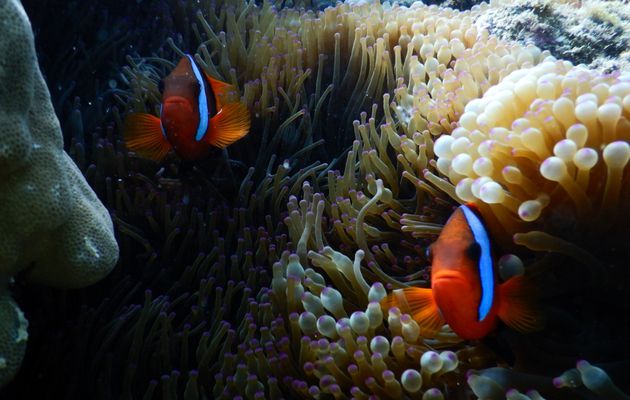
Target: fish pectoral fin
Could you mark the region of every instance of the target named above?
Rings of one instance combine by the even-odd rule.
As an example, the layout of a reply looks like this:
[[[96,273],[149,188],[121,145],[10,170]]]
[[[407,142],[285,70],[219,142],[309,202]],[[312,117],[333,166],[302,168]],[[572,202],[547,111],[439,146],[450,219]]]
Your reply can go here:
[[[142,157],[157,161],[161,161],[173,147],[164,136],[159,118],[153,115],[144,113],[131,113],[125,118],[124,127],[124,137],[125,143],[128,149],[135,152]]]
[[[544,319],[543,314],[537,304],[537,294],[535,289],[525,276],[514,276],[497,287],[498,295],[497,301],[498,303],[497,313],[499,318],[507,325],[513,329],[522,333],[534,332],[543,328],[544,324]]]
[[[408,314],[419,324],[421,335],[428,338],[434,337],[445,323],[443,318],[440,313],[432,293],[432,289],[426,288],[405,288],[392,291],[394,292],[381,301],[381,306],[387,310],[391,307],[398,307],[402,313]]]
[[[225,105],[210,121],[210,125],[208,131],[204,138],[210,145],[221,148],[225,148],[234,142],[243,137],[249,132],[251,121],[249,111],[244,104],[238,102]]]

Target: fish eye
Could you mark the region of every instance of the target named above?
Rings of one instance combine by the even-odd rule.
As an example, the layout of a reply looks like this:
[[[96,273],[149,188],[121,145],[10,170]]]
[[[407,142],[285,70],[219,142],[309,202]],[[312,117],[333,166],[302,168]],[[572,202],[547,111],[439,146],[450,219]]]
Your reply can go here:
[[[478,242],[474,242],[470,244],[466,250],[466,253],[468,257],[472,260],[477,261],[480,259],[481,253],[481,247]]]

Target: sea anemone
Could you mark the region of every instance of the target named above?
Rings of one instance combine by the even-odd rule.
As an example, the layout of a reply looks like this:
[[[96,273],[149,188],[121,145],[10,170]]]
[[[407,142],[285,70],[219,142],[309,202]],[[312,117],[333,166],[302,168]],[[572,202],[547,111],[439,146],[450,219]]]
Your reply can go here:
[[[285,317],[291,333],[291,343],[307,393],[313,397],[330,394],[336,397],[347,394],[363,399],[375,394],[383,398],[399,398],[406,396],[439,399],[465,392],[463,371],[475,366],[492,365],[494,360],[491,355],[464,343],[446,327],[434,340],[425,338],[418,324],[394,307],[384,314],[379,302],[387,294],[384,285],[377,280],[378,273],[363,266],[365,254],[361,249],[355,251],[352,259],[329,246],[325,232],[330,232],[332,228],[324,214],[325,195],[314,192],[309,183],[303,185],[303,200],[291,197],[288,204],[290,213],[285,220],[296,253],[285,251],[280,261],[274,264],[271,299],[278,312]],[[369,285],[365,278],[375,282]]]
[[[441,136],[434,145],[438,168],[455,187],[455,197],[462,202],[471,201],[486,205],[508,233],[539,229],[549,233],[562,233],[577,228],[583,231],[588,226],[589,237],[626,224],[630,209],[627,199],[630,194],[628,189],[630,150],[630,77],[618,73],[606,75],[561,61],[543,63],[533,68],[519,70],[512,73],[478,99],[468,103],[456,129],[448,136]],[[530,241],[529,236],[516,236],[517,242]],[[566,214],[562,220],[557,217],[561,212]]]
[[[209,75],[225,79],[239,89],[241,100],[253,110],[254,122],[250,136],[229,149],[231,155],[248,155],[242,144],[255,143],[258,153],[240,158],[253,161],[250,177],[261,180],[257,190],[273,189],[271,197],[256,197],[256,204],[246,206],[254,215],[271,210],[271,221],[283,221],[289,236],[273,250],[279,260],[271,260],[273,276],[269,298],[277,322],[266,321],[266,340],[278,340],[277,355],[264,351],[276,367],[274,381],[283,392],[306,396],[322,392],[374,394],[387,387],[439,397],[441,391],[459,391],[465,369],[495,366],[493,355],[481,349],[463,344],[446,328],[436,342],[426,342],[414,320],[394,310],[386,317],[393,326],[387,327],[375,296],[385,294],[383,283],[397,287],[405,284],[388,276],[385,269],[406,277],[407,284],[426,282],[426,261],[422,244],[415,243],[417,239],[435,237],[449,212],[448,196],[415,176],[431,166],[433,137],[452,131],[467,102],[478,97],[512,70],[535,65],[549,55],[534,48],[499,42],[471,25],[477,11],[462,13],[430,7],[381,7],[338,5],[318,14],[287,9],[277,12],[267,4],[260,9],[242,4],[229,4],[197,14],[199,45],[196,60]],[[155,111],[159,100],[157,84],[169,62],[130,59],[131,65],[124,73],[131,90],[121,98],[121,104],[134,111]],[[247,372],[226,368],[225,374],[216,377],[215,389],[227,395],[242,395],[243,385],[233,385],[235,376],[260,375],[249,366]],[[441,389],[441,367],[430,363],[439,353],[425,353],[431,347],[452,349],[442,355],[455,363],[442,371],[450,389]],[[324,164],[307,164],[320,141],[325,138]],[[368,358],[382,367],[387,360],[400,364],[372,373],[371,367],[359,369]],[[304,186],[303,199],[289,198],[287,213],[280,209],[284,199]],[[347,353],[340,370],[329,371],[331,358]],[[370,342],[394,348],[396,355],[366,348]],[[282,366],[286,361],[299,364],[297,372]],[[184,53],[172,40],[169,44],[178,57]],[[338,162],[346,162],[343,172],[332,169]],[[415,372],[424,353],[426,366]],[[454,362],[452,350],[463,351]],[[290,183],[288,172],[294,171],[294,183]],[[342,108],[339,102],[344,93],[347,98]],[[277,330],[281,322],[288,332]],[[342,149],[351,143],[347,156]],[[295,171],[296,165],[304,165],[302,171]]]

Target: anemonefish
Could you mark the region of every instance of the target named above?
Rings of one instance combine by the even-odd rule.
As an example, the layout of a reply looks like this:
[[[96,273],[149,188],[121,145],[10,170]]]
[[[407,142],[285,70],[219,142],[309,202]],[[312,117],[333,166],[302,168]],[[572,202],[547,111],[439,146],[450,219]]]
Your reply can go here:
[[[126,117],[124,125],[124,136],[127,147],[141,156],[158,161],[162,160],[172,149],[182,158],[188,160],[197,160],[207,155],[212,147],[224,148],[246,135],[250,128],[250,115],[245,105],[239,102],[224,103],[226,93],[234,89],[231,85],[217,80],[205,74],[199,67],[192,56],[186,54],[179,62],[175,68],[163,81],[162,105],[159,118],[151,114],[141,113],[132,113]]]
[[[497,269],[493,256],[489,234],[477,209],[471,203],[457,208],[446,223],[437,240],[430,248],[432,261],[431,272],[431,288],[419,288],[415,287],[396,290],[380,302],[385,310],[393,306],[399,307],[403,313],[408,313],[420,326],[424,336],[433,337],[446,322],[456,334],[464,339],[471,340],[483,338],[497,327],[499,319],[509,326],[521,332],[530,332],[541,328],[541,318],[531,297],[532,291],[531,286],[522,275],[512,277],[503,283],[499,283]]]

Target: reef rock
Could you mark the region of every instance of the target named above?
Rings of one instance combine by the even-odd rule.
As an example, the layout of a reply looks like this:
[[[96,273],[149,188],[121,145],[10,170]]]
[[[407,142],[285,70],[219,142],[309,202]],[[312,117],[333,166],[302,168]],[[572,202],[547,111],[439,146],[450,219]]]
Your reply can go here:
[[[61,130],[50,100],[50,95],[37,63],[31,26],[19,0],[0,2],[0,122],[0,386],[7,382],[19,368],[26,346],[26,320],[9,293],[9,284],[18,273],[24,281],[62,288],[73,288],[87,286],[100,280],[112,270],[118,258],[118,247],[114,237],[112,222],[107,211],[91,189],[70,157],[64,152]]]
[[[546,50],[559,59],[569,60],[574,64],[585,64],[591,68],[607,71],[627,69],[630,64],[630,52],[627,45],[630,40],[630,9],[627,5],[627,1],[607,1],[595,0],[589,1],[567,0],[491,0],[489,9],[480,16],[476,23],[478,27],[485,28],[492,34],[504,40],[515,40],[522,43],[529,43]]]

